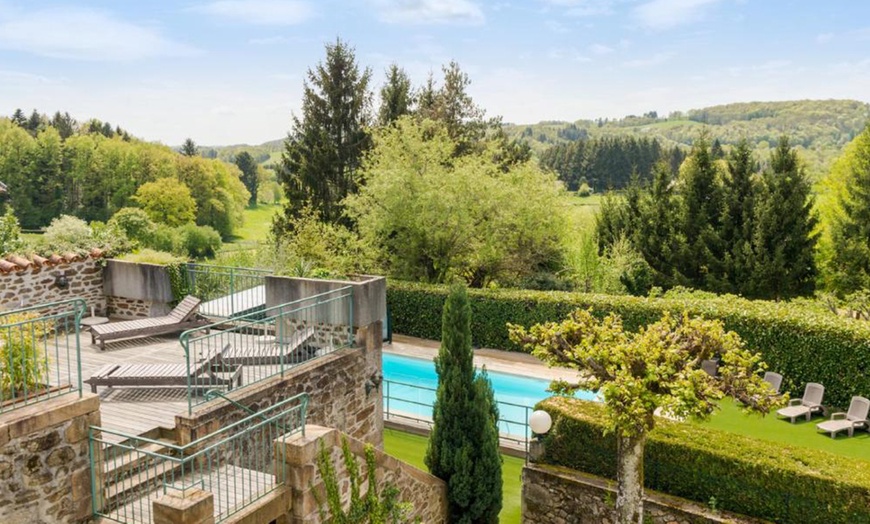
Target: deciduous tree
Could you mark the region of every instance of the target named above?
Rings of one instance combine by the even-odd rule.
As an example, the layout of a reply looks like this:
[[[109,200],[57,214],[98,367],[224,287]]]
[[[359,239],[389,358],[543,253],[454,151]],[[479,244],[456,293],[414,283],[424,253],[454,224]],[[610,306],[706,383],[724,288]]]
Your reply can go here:
[[[750,410],[767,413],[780,402],[759,374],[765,367],[759,355],[747,350],[738,335],[725,330],[721,322],[666,314],[661,320],[634,333],[625,331],[619,316],[611,314],[602,319],[595,318],[589,310],[578,309],[563,321],[535,325],[528,329],[509,324],[511,339],[527,348],[534,355],[550,364],[578,369],[580,378],[577,383],[555,382],[552,387],[558,392],[569,393],[581,388],[599,392],[607,408],[608,422],[617,439],[617,487],[616,510],[619,524],[639,524],[643,523],[643,463],[646,438],[656,425],[656,411],[660,410],[673,417],[702,419],[708,417],[726,395],[739,400]],[[701,369],[702,360],[721,358],[718,377],[713,377]]]
[[[173,178],[168,177],[144,184],[138,189],[134,198],[153,221],[173,227],[182,225],[193,221],[196,215],[197,206],[189,188],[183,183]]]

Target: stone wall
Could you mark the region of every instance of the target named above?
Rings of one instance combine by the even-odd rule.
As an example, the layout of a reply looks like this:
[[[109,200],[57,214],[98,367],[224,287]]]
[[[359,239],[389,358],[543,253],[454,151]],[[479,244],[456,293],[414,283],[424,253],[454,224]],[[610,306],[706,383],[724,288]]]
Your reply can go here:
[[[355,347],[339,350],[290,368],[283,377],[277,376],[230,392],[226,395],[235,401],[256,411],[303,392],[309,395],[307,423],[336,428],[353,437],[380,447],[382,443],[383,421],[383,401],[380,387],[367,392],[365,385],[370,378],[381,376],[382,343],[380,335],[381,325],[379,321],[359,330]],[[185,445],[243,418],[246,414],[228,402],[218,399],[201,405],[190,415],[176,415],[177,438],[180,444]]]
[[[289,489],[292,502],[287,524],[321,524],[318,503],[315,494],[323,493],[323,479],[316,465],[321,446],[330,454],[345,506],[350,498],[349,481],[342,451],[343,441],[347,443],[347,447],[358,463],[360,476],[365,479],[367,471],[365,460],[365,443],[330,428],[307,425],[304,434],[295,434],[285,442],[276,442],[276,446],[283,446],[285,451],[275,453],[276,457],[284,457],[286,469],[283,476]],[[376,449],[374,453],[378,493],[382,493],[386,485],[391,484],[399,489],[399,501],[411,503],[413,507],[409,521],[413,523],[418,517],[420,522],[434,524],[446,522],[448,513],[446,484],[440,479],[396,459]],[[360,495],[364,497],[370,486],[366,479],[360,485]]]
[[[14,309],[75,298],[83,298],[87,303],[89,312],[92,306],[99,315],[106,310],[106,300],[103,294],[103,281],[102,277],[104,260],[100,259],[88,258],[84,260],[44,266],[32,265],[20,271],[0,273],[0,309]],[[69,286],[65,288],[58,287],[56,283],[61,275],[68,280]]]
[[[107,316],[112,318],[125,319],[146,318],[166,315],[171,309],[167,303],[157,303],[143,300],[124,297],[112,296],[106,296],[106,306]]]
[[[535,464],[528,464],[523,468],[522,481],[522,524],[616,524],[614,504],[616,496],[616,483],[601,478],[558,466]],[[762,521],[724,512],[714,511],[707,507],[687,500],[646,490],[644,504],[644,524],[758,524]]]
[[[91,515],[91,494],[88,437],[88,426],[100,424],[99,397],[85,393],[81,399],[76,393],[63,396],[15,410],[0,415],[0,521],[4,524],[33,524],[75,523],[87,521]]]

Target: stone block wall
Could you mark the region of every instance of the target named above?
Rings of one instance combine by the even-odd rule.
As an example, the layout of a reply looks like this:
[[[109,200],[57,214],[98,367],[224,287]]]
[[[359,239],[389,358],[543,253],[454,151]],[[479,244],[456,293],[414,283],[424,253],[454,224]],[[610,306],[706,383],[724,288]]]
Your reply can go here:
[[[100,425],[99,397],[85,393],[81,399],[76,393],[63,396],[15,410],[0,415],[0,521],[4,524],[73,524],[88,521],[91,515],[91,493],[88,431],[89,425]]]
[[[169,303],[161,303],[124,297],[112,296],[106,296],[106,306],[107,316],[111,318],[126,319],[147,318],[167,315],[171,309]]]
[[[290,368],[283,377],[278,376],[231,391],[226,395],[235,401],[256,411],[301,393],[308,393],[309,397],[307,423],[335,428],[355,438],[382,447],[383,401],[381,387],[366,392],[365,384],[370,378],[381,376],[382,349],[380,321],[359,330],[355,346],[339,350]],[[177,438],[180,444],[185,445],[243,418],[247,414],[228,402],[219,399],[201,405],[193,414],[176,416]]]
[[[60,301],[75,298],[83,298],[87,303],[89,312],[92,306],[99,315],[106,310],[106,301],[103,291],[103,259],[88,258],[83,260],[43,266],[32,265],[21,270],[0,274],[0,309],[9,310],[32,306],[44,303]],[[61,288],[56,285],[56,281],[63,275],[69,282],[68,288]]]
[[[283,452],[276,452],[275,457],[283,457],[285,463],[283,477],[289,490],[292,503],[287,520],[288,524],[321,524],[317,498],[323,499],[324,483],[316,465],[321,446],[329,453],[338,480],[343,502],[346,506],[350,498],[349,481],[342,448],[344,441],[352,455],[357,461],[361,478],[365,478],[367,471],[365,457],[365,443],[331,428],[309,425],[305,429],[305,434],[295,434],[285,442],[276,441],[276,446],[283,446]],[[382,493],[386,485],[391,484],[399,489],[399,501],[411,503],[413,507],[409,522],[417,520],[429,524],[443,523],[447,521],[448,511],[446,484],[442,480],[394,458],[376,449],[374,453],[378,493]],[[364,497],[370,486],[365,479],[360,486],[360,495]]]
[[[616,486],[614,482],[566,468],[551,465],[527,464],[522,472],[522,524],[616,524],[615,510]],[[724,512],[714,511],[703,505],[680,498],[646,490],[644,504],[645,524],[759,524],[763,521]]]

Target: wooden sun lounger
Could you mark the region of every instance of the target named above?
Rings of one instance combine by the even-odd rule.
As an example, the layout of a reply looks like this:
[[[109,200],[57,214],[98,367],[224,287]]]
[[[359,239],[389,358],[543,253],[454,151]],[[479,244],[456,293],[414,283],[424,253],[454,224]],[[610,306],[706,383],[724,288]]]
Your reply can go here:
[[[209,321],[199,316],[197,312],[201,301],[197,297],[187,296],[166,316],[140,319],[97,325],[91,327],[92,344],[96,344],[99,340],[100,349],[105,350],[105,341],[121,339],[138,338],[179,332],[198,327],[208,325]]]
[[[266,343],[244,348],[234,348],[228,345],[223,354],[222,359],[225,363],[237,365],[280,365],[283,357],[283,364],[298,364],[311,358],[311,350],[307,344],[316,332],[312,326],[305,329],[294,332],[283,342],[276,340],[271,340]]]
[[[223,361],[223,351],[215,353],[211,358],[198,363],[188,372],[187,364],[112,364],[104,366],[84,382],[90,385],[92,392],[96,394],[98,386],[114,387],[119,386],[130,386],[134,387],[151,386],[200,386],[204,388],[226,386],[231,389],[242,385],[242,367],[237,365],[230,365]],[[224,352],[230,347],[226,346]]]

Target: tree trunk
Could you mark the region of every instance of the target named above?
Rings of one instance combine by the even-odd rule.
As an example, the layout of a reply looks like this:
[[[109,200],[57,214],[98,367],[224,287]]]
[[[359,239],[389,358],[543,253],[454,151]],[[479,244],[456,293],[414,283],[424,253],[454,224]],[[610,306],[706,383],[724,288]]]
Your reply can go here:
[[[618,524],[643,524],[643,453],[645,440],[645,436],[627,437],[621,436],[617,437],[618,444],[617,455],[617,485],[616,511]]]

